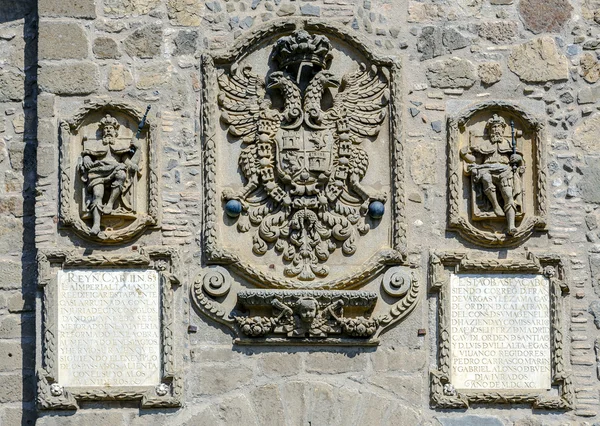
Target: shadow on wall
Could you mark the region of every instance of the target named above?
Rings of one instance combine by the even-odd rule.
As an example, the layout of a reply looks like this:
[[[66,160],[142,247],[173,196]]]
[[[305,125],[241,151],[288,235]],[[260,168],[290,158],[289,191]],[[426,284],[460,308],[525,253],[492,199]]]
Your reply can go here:
[[[20,420],[20,425],[34,425],[36,416],[35,397],[35,312],[34,308],[37,268],[36,264],[35,227],[35,192],[37,168],[36,160],[37,150],[37,70],[38,59],[37,46],[38,25],[37,0],[0,0],[0,25],[23,21],[24,55],[24,64],[23,109],[25,126],[23,136],[23,177],[22,200],[23,205],[22,228],[23,251],[21,257],[21,272],[22,292],[25,302],[20,323],[21,346],[23,354],[22,359],[22,415],[9,415],[5,412],[5,420],[9,423]]]

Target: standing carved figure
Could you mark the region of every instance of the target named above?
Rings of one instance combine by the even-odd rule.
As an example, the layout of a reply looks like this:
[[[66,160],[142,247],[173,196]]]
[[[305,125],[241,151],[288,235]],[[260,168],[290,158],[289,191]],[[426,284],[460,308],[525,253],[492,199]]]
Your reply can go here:
[[[109,215],[117,210],[125,212],[133,212],[130,191],[135,177],[139,175],[139,164],[141,155],[140,134],[139,130],[132,138],[129,144],[123,144],[118,138],[120,124],[112,115],[106,114],[101,120],[99,124],[102,139],[94,141],[84,140],[84,147],[78,162],[78,170],[81,179],[85,184],[87,194],[86,199],[86,208],[91,213],[93,222],[90,234],[96,235],[100,233],[101,219],[102,215]]]
[[[505,217],[507,225],[507,234],[512,235],[517,232],[516,221],[517,214],[521,213],[523,204],[522,195],[523,190],[522,177],[525,171],[525,166],[522,153],[517,152],[516,138],[513,124],[511,121],[512,141],[503,137],[507,126],[506,120],[495,113],[486,123],[485,129],[488,140],[478,144],[471,144],[461,150],[461,157],[465,162],[465,174],[470,176],[474,185],[479,185],[485,196],[491,205],[491,210],[496,217]]]

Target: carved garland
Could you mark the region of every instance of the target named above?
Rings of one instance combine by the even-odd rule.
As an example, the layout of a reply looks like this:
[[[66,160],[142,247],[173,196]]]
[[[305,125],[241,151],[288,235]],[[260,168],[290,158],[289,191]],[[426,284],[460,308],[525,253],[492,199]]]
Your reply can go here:
[[[562,319],[562,296],[570,291],[564,280],[564,271],[560,257],[549,255],[535,256],[530,252],[526,260],[489,260],[469,259],[465,253],[431,253],[429,277],[431,285],[430,291],[438,293],[438,368],[430,370],[431,405],[436,408],[446,409],[451,408],[468,408],[471,403],[494,403],[501,404],[516,403],[531,404],[534,408],[553,410],[571,410],[574,405],[574,391],[570,376],[564,369]],[[543,274],[550,280],[551,358],[552,384],[559,387],[559,396],[550,396],[529,392],[493,391],[457,391],[450,381],[450,338],[449,315],[447,311],[449,307],[449,276],[451,272],[455,273],[476,272],[514,272]]]
[[[203,244],[207,262],[230,265],[246,278],[259,287],[284,288],[305,288],[307,284],[294,280],[275,277],[263,272],[238,256],[220,247],[217,236],[217,204],[219,200],[216,184],[216,152],[215,137],[218,131],[216,118],[219,114],[215,100],[219,92],[215,62],[222,63],[230,63],[240,59],[250,51],[251,47],[276,34],[290,31],[297,28],[330,34],[341,39],[365,54],[372,64],[390,69],[390,129],[392,168],[392,248],[380,251],[369,260],[361,272],[348,274],[335,280],[324,283],[320,288],[327,289],[336,289],[357,287],[368,278],[380,272],[388,265],[405,263],[406,223],[404,207],[404,179],[403,148],[401,134],[401,116],[398,102],[401,97],[400,84],[400,64],[390,58],[377,56],[370,49],[365,49],[366,43],[360,37],[347,34],[343,27],[332,23],[322,23],[309,19],[286,19],[252,31],[249,35],[232,47],[229,53],[220,55],[203,55],[201,65],[203,81],[202,99],[203,103],[202,128],[204,144],[203,148],[205,169],[204,170],[204,215]]]
[[[133,223],[124,228],[112,231],[106,234],[102,233],[97,235],[92,234],[88,225],[84,223],[78,215],[74,214],[75,208],[72,177],[74,176],[71,150],[72,138],[78,131],[86,116],[92,112],[104,109],[116,110],[141,120],[144,112],[123,102],[96,101],[88,104],[77,112],[70,120],[61,121],[59,130],[60,144],[60,186],[59,207],[62,226],[71,227],[80,235],[88,239],[106,243],[119,243],[132,238],[141,232],[148,226],[154,226],[158,224],[159,206],[157,164],[157,159],[154,147],[158,146],[157,137],[158,133],[156,124],[149,118],[145,119],[149,136],[147,153],[148,157],[148,209],[147,214],[140,215]]]
[[[145,247],[139,253],[108,256],[104,255],[83,256],[73,251],[42,251],[38,254],[39,276],[39,286],[42,291],[42,329],[41,364],[37,372],[38,404],[41,409],[78,409],[78,400],[141,400],[140,406],[145,408],[168,407],[177,407],[181,405],[183,390],[183,379],[180,373],[176,355],[174,338],[173,297],[174,288],[180,284],[175,274],[177,268],[177,254],[173,249]],[[58,383],[57,352],[57,323],[58,307],[56,302],[57,296],[56,275],[52,268],[89,268],[91,267],[120,267],[125,268],[146,267],[158,270],[160,279],[161,296],[162,379],[158,386],[133,389],[129,387],[96,388],[91,390],[87,388],[65,388]]]
[[[546,183],[547,177],[546,166],[544,125],[541,121],[514,105],[500,101],[490,101],[478,104],[462,112],[459,116],[449,117],[447,121],[448,131],[448,167],[449,197],[448,227],[452,230],[456,230],[465,238],[473,243],[492,247],[500,245],[507,247],[518,245],[530,237],[535,230],[544,230],[546,226],[547,206]],[[459,140],[460,130],[475,113],[486,109],[509,112],[518,115],[531,126],[534,135],[535,153],[535,173],[534,177],[535,183],[534,208],[533,215],[528,215],[521,224],[514,235],[510,236],[483,231],[472,225],[466,218],[461,215],[460,207],[463,197],[460,191],[460,179],[462,179],[462,168],[459,151]]]

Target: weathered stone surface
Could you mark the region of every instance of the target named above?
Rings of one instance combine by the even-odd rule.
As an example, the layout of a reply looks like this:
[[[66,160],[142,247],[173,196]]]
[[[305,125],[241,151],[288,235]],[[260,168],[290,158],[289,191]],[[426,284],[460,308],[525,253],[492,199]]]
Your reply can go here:
[[[19,341],[18,342],[10,341],[2,341],[0,344],[0,372],[13,371],[22,369],[25,365],[32,369],[35,358],[35,352],[32,344],[24,344]]]
[[[120,57],[121,53],[115,40],[111,38],[107,37],[99,37],[94,40],[93,45],[93,52],[95,56],[99,59],[115,59]]]
[[[56,172],[58,163],[57,158],[57,151],[55,145],[42,145],[37,147],[37,169],[36,171],[39,177],[45,177],[49,176],[53,173]]]
[[[421,60],[427,60],[466,47],[470,44],[469,40],[453,28],[428,26],[423,28],[417,44],[418,51],[422,53]]]
[[[431,146],[427,146],[427,149],[420,149],[424,146],[422,146],[412,151],[411,156],[410,167],[412,180],[417,184],[431,184],[436,183],[436,172],[438,165],[436,164],[437,154],[435,147]]]
[[[306,371],[311,372],[331,374],[337,374],[346,372],[359,371],[363,370],[365,367],[367,362],[367,358],[366,354],[359,353],[329,352],[308,352],[305,364]]]
[[[595,86],[593,87],[585,87],[580,90],[577,97],[578,104],[582,105],[585,104],[589,104],[597,102],[600,98],[600,87]]]
[[[480,25],[478,31],[479,36],[488,40],[495,44],[504,44],[512,42],[518,36],[518,29],[517,22],[513,21],[495,21],[493,22],[485,22]]]
[[[478,65],[478,75],[481,80],[483,84],[490,85],[494,84],[501,80],[502,76],[502,69],[500,64],[496,62],[489,62]]]
[[[136,71],[136,88],[141,89],[151,89],[159,87],[167,83],[170,79],[172,71],[172,66],[167,62],[160,62],[138,68]]]
[[[433,4],[425,4],[420,2],[414,1],[410,1],[408,9],[409,16],[408,17],[408,22],[421,22],[436,21],[442,19],[445,15],[444,9],[441,5]]]
[[[207,406],[202,410],[198,413],[192,415],[190,419],[181,424],[184,426],[207,426],[224,425],[217,416],[215,412],[216,407]],[[142,424],[144,425],[139,426],[146,426],[146,424]]]
[[[184,31],[179,31],[177,35],[174,40],[175,48],[174,55],[192,55],[196,52],[198,39],[198,32],[190,30],[182,30]]]
[[[91,62],[83,62],[63,63],[56,64],[46,63],[42,65],[39,71],[38,82],[40,88],[44,91],[62,95],[86,95],[95,92],[99,87],[99,73],[98,66]]]
[[[508,60],[508,66],[511,71],[518,75],[521,80],[529,82],[544,83],[550,81],[558,81],[568,79],[569,75],[568,62],[566,57],[559,53],[553,38],[549,37],[540,37],[518,46],[513,50]]]
[[[251,382],[254,375],[252,370],[244,365],[225,365],[213,364],[211,365],[204,365],[195,369],[194,374],[189,375],[187,387],[193,395],[197,396],[204,395],[217,395],[225,393],[245,385]]]
[[[54,22],[44,21],[40,23],[38,49],[39,59],[55,60],[60,59],[83,59],[87,57],[88,53],[88,42],[87,37],[82,27],[76,23],[68,22]]]
[[[437,421],[443,426],[504,426],[504,423],[499,419],[495,417],[472,415],[463,415],[465,416],[456,417],[436,416]]]
[[[0,403],[14,402],[31,401],[34,396],[34,382],[31,376],[24,376],[20,373],[12,374],[5,374],[1,376],[3,385],[0,388]]]
[[[573,8],[568,0],[521,0],[518,6],[518,10],[526,28],[536,34],[544,32],[559,32],[570,18]]]
[[[200,25],[202,18],[203,2],[199,0],[167,0],[167,6],[168,16],[171,23],[178,26],[196,26]]]
[[[110,67],[107,82],[107,87],[109,91],[120,91],[125,89],[132,81],[132,77],[130,72],[125,69],[123,65],[117,64],[119,65],[113,65]]]
[[[105,1],[104,4],[104,14],[112,16],[128,16],[143,15],[147,14],[158,6],[161,0],[113,0],[109,2]]]
[[[597,155],[600,153],[600,129],[600,114],[596,114],[585,119],[578,124],[574,131],[573,140],[574,145],[581,148],[585,153]]]
[[[42,412],[36,423],[36,426],[79,426],[87,424],[94,425],[122,425],[124,421],[124,416],[123,412],[119,410],[95,409],[91,409],[87,410],[83,410],[74,415],[68,412]]]
[[[582,178],[578,186],[581,197],[586,201],[592,203],[600,203],[600,165],[597,158],[590,158],[586,166],[582,168]]]
[[[21,266],[18,262],[7,260],[3,260],[5,261],[0,261],[0,276],[2,276],[2,280],[0,280],[0,289],[15,289],[21,287]]]
[[[600,329],[600,302],[599,300],[595,300],[591,302],[588,311],[593,315],[594,319],[594,323],[597,329]]]
[[[594,55],[590,53],[586,53],[580,57],[580,73],[583,77],[586,82],[591,83],[596,83],[600,78],[600,63],[596,59]]]
[[[0,424],[5,425],[11,425],[32,426],[36,424],[36,413],[35,408],[26,409],[19,407],[5,407],[0,413]]]
[[[259,364],[259,368],[264,375],[268,376],[278,376],[285,377],[295,375],[301,371],[302,363],[302,359],[299,353],[285,353],[285,355],[281,353],[266,353],[262,354]]]
[[[124,46],[125,50],[130,56],[142,58],[152,58],[161,54],[162,42],[162,27],[157,24],[150,24],[136,30],[128,37],[124,41]]]
[[[252,391],[251,396],[252,406],[257,414],[259,424],[262,426],[266,426],[270,425],[275,426],[285,424],[284,400],[282,398],[278,386],[272,384],[268,384],[257,388]]]
[[[24,95],[24,77],[22,74],[11,71],[0,71],[0,102],[19,101],[23,99]]]
[[[296,6],[292,4],[288,3],[285,4],[284,4],[277,10],[276,14],[281,17],[293,15],[296,11]]]
[[[91,19],[96,19],[95,0],[45,0],[39,2],[38,9],[40,16],[45,17],[65,17]]]
[[[432,87],[445,88],[468,88],[474,85],[477,78],[475,66],[469,60],[456,57],[446,59],[437,61],[430,64],[426,72],[427,79]]]
[[[215,412],[224,425],[244,424],[250,426],[259,426],[253,413],[252,408],[248,399],[244,394],[239,396],[226,400],[217,406]]]

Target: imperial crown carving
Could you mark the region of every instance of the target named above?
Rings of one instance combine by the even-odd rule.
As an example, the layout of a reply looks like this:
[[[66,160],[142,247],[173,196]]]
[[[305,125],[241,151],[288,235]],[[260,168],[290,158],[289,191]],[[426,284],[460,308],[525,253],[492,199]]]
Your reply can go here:
[[[330,341],[357,338],[376,343],[378,334],[413,308],[418,297],[418,283],[405,258],[404,177],[403,148],[399,130],[400,66],[395,60],[375,55],[367,44],[341,27],[317,21],[286,19],[255,29],[227,52],[203,56],[203,132],[205,167],[204,183],[206,197],[202,246],[206,268],[197,280],[192,293],[199,310],[235,329],[240,341],[256,338],[269,342],[290,339],[310,339]],[[403,279],[394,281],[387,272],[392,270]],[[391,315],[398,301],[404,306]],[[385,302],[380,294],[392,295]]]

